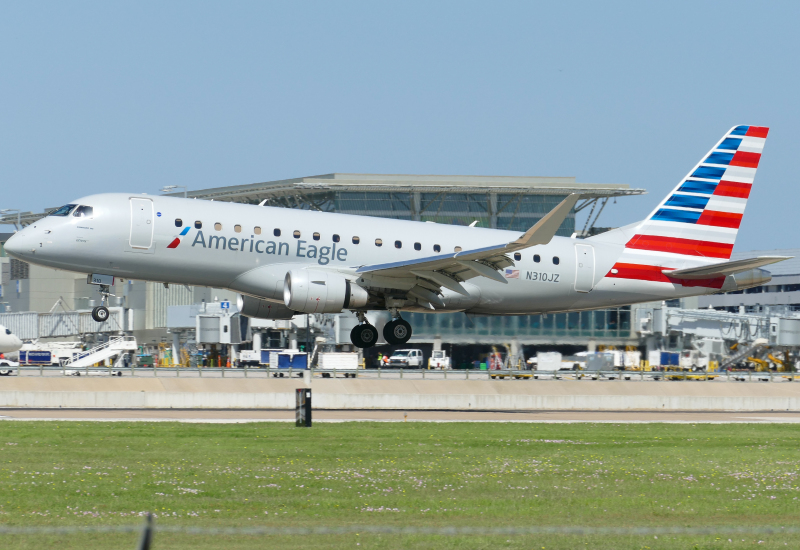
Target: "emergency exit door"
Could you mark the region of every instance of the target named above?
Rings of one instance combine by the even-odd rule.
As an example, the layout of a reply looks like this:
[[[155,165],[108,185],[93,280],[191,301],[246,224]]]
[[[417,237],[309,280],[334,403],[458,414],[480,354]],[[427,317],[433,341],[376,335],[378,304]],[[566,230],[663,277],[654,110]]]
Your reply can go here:
[[[590,292],[593,287],[595,267],[594,249],[591,245],[579,244],[575,244],[576,264],[575,290],[579,292]]]
[[[154,226],[154,207],[151,199],[137,198],[130,198],[131,218],[130,244],[131,248],[142,249],[148,249],[152,246]]]

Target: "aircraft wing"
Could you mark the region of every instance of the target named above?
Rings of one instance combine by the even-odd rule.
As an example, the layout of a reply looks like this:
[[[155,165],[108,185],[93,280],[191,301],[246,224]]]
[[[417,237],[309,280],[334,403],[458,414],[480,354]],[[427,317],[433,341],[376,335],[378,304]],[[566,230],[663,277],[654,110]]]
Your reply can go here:
[[[357,273],[362,274],[374,273],[389,277],[407,277],[414,276],[426,279],[438,286],[448,288],[456,292],[468,295],[459,282],[478,276],[482,276],[503,283],[507,283],[506,279],[497,271],[515,264],[506,254],[533,246],[549,243],[552,238],[579,198],[580,194],[571,194],[516,240],[508,243],[481,248],[392,263],[371,265],[358,268]]]
[[[761,256],[761,257],[718,263],[694,268],[690,268],[678,270],[664,270],[661,272],[673,278],[692,280],[693,279],[701,279],[731,275],[752,269],[775,263],[792,258],[783,256]]]

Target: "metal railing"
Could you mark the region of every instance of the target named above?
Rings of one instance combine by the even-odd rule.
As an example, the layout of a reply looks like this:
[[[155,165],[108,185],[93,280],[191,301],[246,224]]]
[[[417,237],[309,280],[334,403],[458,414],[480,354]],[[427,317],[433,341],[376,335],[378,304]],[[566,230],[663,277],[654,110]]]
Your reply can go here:
[[[0,374],[13,374],[23,376],[74,376],[87,375],[175,377],[262,378],[300,378],[306,373],[315,378],[339,377],[369,379],[474,380],[525,380],[545,382],[555,380],[611,381],[706,381],[715,380],[747,382],[780,382],[800,380],[800,373],[782,372],[724,371],[720,372],[660,371],[586,371],[477,370],[399,369],[384,368],[370,369],[304,369],[257,367],[231,367],[135,366],[87,366],[71,369],[67,366],[40,365],[19,365],[0,369]]]

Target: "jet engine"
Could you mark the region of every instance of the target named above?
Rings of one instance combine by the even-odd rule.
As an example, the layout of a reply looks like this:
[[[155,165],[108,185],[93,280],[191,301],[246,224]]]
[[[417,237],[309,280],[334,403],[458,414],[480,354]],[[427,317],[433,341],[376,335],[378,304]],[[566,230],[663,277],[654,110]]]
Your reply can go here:
[[[240,314],[247,317],[276,320],[288,320],[298,313],[290,309],[281,304],[245,295],[238,295],[237,303]]]
[[[299,269],[290,271],[285,275],[284,288],[284,303],[289,309],[306,313],[338,313],[345,309],[363,308],[368,302],[369,296],[366,290],[339,275],[323,271]]]

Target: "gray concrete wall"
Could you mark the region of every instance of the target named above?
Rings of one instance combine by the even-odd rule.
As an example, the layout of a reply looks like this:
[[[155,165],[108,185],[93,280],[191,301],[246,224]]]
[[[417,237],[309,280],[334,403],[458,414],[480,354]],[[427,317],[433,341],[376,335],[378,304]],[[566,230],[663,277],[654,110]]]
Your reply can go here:
[[[315,379],[312,383],[314,409],[483,410],[531,410],[666,411],[800,411],[800,385],[788,383],[760,384],[716,382],[685,383],[557,381],[437,381],[325,380]],[[257,380],[121,378],[94,379],[44,378],[13,378],[0,381],[0,407],[47,408],[107,408],[294,409],[294,388],[304,387],[302,380]]]

